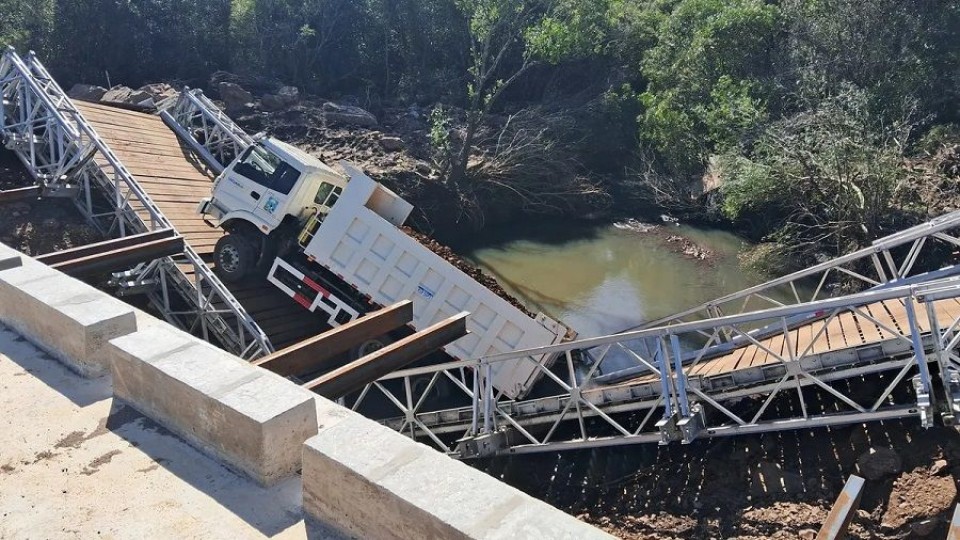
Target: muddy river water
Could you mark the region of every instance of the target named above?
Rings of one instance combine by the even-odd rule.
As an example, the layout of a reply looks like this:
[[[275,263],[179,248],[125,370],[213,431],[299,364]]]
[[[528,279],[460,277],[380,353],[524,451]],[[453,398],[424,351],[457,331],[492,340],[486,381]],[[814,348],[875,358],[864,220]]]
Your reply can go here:
[[[541,311],[564,322],[586,337],[621,331],[646,321],[662,317],[763,281],[765,276],[743,269],[737,255],[746,245],[744,240],[728,232],[664,223],[650,226],[633,221],[603,224],[584,224],[556,221],[545,221],[536,224],[491,231],[467,244],[455,246],[457,251],[495,277],[510,292],[522,300],[534,311]]]

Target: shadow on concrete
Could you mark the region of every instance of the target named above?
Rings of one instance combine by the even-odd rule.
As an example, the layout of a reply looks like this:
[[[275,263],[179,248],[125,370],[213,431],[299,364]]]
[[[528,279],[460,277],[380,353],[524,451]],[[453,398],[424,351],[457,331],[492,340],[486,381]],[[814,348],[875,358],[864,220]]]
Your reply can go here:
[[[93,379],[86,379],[72,371],[55,358],[42,350],[28,340],[12,330],[0,325],[0,356],[5,356],[36,378],[80,407],[84,407],[108,398],[113,394],[109,377],[105,376]]]
[[[204,493],[242,520],[266,536],[273,536],[291,528],[302,528],[305,536],[319,540],[331,540],[343,538],[321,524],[304,522],[301,503],[302,490],[300,477],[296,476],[270,488],[262,487],[200,451],[170,431],[120,400],[114,399],[106,425],[108,429],[140,450],[158,464],[194,488]]]

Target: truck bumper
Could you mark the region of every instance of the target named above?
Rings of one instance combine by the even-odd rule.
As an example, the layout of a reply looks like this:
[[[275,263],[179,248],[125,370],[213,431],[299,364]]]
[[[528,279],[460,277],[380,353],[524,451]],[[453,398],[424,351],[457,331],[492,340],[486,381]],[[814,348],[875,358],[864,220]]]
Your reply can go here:
[[[215,202],[212,198],[203,198],[199,203],[196,212],[202,216],[209,216],[218,221],[222,219],[224,212]]]
[[[275,261],[268,275],[268,281],[292,298],[299,304],[311,312],[316,312],[318,309],[328,315],[327,322],[332,328],[359,317],[359,313],[295,267],[278,257]]]

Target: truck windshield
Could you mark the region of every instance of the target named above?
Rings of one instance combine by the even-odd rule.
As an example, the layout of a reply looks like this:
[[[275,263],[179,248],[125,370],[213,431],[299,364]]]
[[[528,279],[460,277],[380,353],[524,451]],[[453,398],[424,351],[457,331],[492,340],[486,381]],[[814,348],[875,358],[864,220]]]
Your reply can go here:
[[[280,158],[263,147],[258,145],[252,145],[242,157],[240,162],[234,168],[234,172],[243,176],[257,183],[266,188],[271,189],[285,195],[290,192],[301,175],[301,171],[284,162]]]

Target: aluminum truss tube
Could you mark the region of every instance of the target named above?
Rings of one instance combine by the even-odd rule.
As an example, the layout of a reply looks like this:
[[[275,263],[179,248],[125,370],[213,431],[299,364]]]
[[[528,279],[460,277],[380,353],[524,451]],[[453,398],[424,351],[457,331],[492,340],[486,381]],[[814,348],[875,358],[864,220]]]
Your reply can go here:
[[[660,366],[661,396],[654,402],[655,394],[631,398],[632,392],[624,386],[612,387],[621,394],[610,401],[603,386],[589,388],[592,398],[582,393],[592,377],[594,369],[576,386],[561,385],[568,393],[538,400],[546,406],[523,407],[523,402],[499,402],[479,375],[473,406],[462,410],[420,412],[417,406],[413,412],[420,426],[433,428],[433,435],[444,432],[491,433],[498,429],[493,420],[499,415],[511,426],[554,424],[566,420],[583,422],[587,417],[596,418],[619,412],[657,408],[661,401],[665,412],[693,418],[693,405],[684,402],[687,397],[701,398],[702,404],[716,408],[735,421],[736,425],[701,426],[683,437],[686,442],[698,433],[715,436],[823,425],[832,425],[869,420],[916,415],[918,404],[892,403],[884,408],[860,406],[827,382],[898,368],[901,373],[884,393],[884,398],[889,395],[906,370],[916,364],[922,372],[927,372],[925,352],[929,339],[922,339],[915,313],[908,312],[912,334],[908,337],[894,333],[887,326],[891,342],[909,341],[908,348],[890,357],[891,361],[864,364],[855,359],[848,367],[836,372],[828,371],[833,364],[821,364],[809,346],[797,357],[789,346],[788,358],[772,352],[779,362],[769,367],[783,366],[784,372],[759,385],[743,386],[733,392],[703,386],[698,377],[688,375],[682,364],[671,366],[670,360],[678,358],[679,336],[710,329],[715,336],[724,326],[743,333],[737,326],[763,320],[779,319],[782,323],[787,317],[810,312],[831,312],[833,318],[841,310],[857,311],[858,307],[885,300],[902,300],[911,307],[915,298],[922,302],[960,297],[960,278],[952,277],[923,284],[888,288],[797,306],[787,306],[751,313],[590,339],[487,357],[479,360],[404,370],[380,380],[403,378],[470,367],[480,374],[488,372],[494,363],[519,358],[528,358],[546,353],[565,353],[583,348],[617,344],[644,338],[655,338],[660,346],[650,364]],[[816,387],[824,390],[852,408],[849,412],[815,415],[806,411],[798,418],[760,421],[767,404],[784,387],[791,377],[798,387]],[[582,426],[576,443],[551,441],[556,424],[547,436],[539,441],[524,431],[523,452],[614,444],[590,437]],[[721,402],[733,396],[770,394],[762,409],[748,422],[726,410]],[[645,421],[636,432],[620,430],[621,435],[611,438],[623,443],[661,440],[660,436],[642,432]],[[905,355],[910,355],[909,361],[891,360]],[[444,419],[463,418],[449,425]],[[784,327],[785,341],[789,341],[789,330]],[[677,440],[678,435],[669,435],[666,440]],[[574,411],[571,405],[587,405]]]
[[[903,299],[909,297],[942,299],[960,297],[960,277],[953,277],[926,283],[875,290],[803,304],[778,307],[747,313],[689,322],[572,341],[561,344],[521,350],[493,355],[483,358],[490,363],[546,354],[562,353],[568,350],[589,349],[604,345],[648,338],[713,330],[719,327],[741,326],[766,320],[828,312],[834,309],[857,307],[886,300]]]
[[[74,162],[83,161],[87,164],[96,164],[97,173],[87,170],[82,171],[84,185],[89,187],[91,174],[95,182],[108,193],[107,200],[114,205],[120,235],[172,227],[168,220],[92,127],[87,122],[52,77],[32,53],[25,63],[11,47],[3,54],[0,75],[4,96],[11,91],[5,87],[18,85],[13,91],[24,97],[18,105],[39,103],[44,107],[46,134],[56,133],[58,146],[65,147],[71,145],[89,149],[90,157],[98,151],[107,163],[103,167],[87,157]],[[260,354],[272,352],[272,346],[265,334],[192,248],[185,246],[184,256],[194,267],[198,277],[197,286],[209,288],[209,297],[217,296],[239,320],[240,333],[234,338],[223,336],[226,345],[235,342],[239,344],[239,352],[249,348],[248,342],[257,343]],[[199,289],[194,302],[205,325],[208,318],[219,320],[223,329],[228,328]],[[30,169],[32,174],[37,178],[36,153],[37,142],[33,140],[31,129],[29,156],[25,156],[22,149],[17,154]],[[150,223],[144,223],[130,205],[131,195],[148,211]],[[125,227],[122,217],[130,218],[133,227]],[[9,130],[8,124],[1,124],[0,128],[5,132]],[[64,155],[57,158],[71,163]],[[194,296],[187,294],[184,299],[192,300]],[[175,263],[168,259],[168,265],[175,267]],[[6,122],[9,118],[5,115],[1,118]],[[84,209],[78,199],[77,205]],[[112,169],[112,174],[105,169]]]
[[[184,88],[172,110],[174,112],[164,111],[160,114],[169,116],[170,120],[179,125],[188,134],[181,137],[188,137],[198,145],[204,147],[211,157],[214,157],[221,171],[228,165],[227,146],[233,157],[239,156],[246,148],[254,144],[254,139],[233,122],[230,118],[200,91]],[[202,130],[203,141],[197,141],[192,132],[196,129]]]

